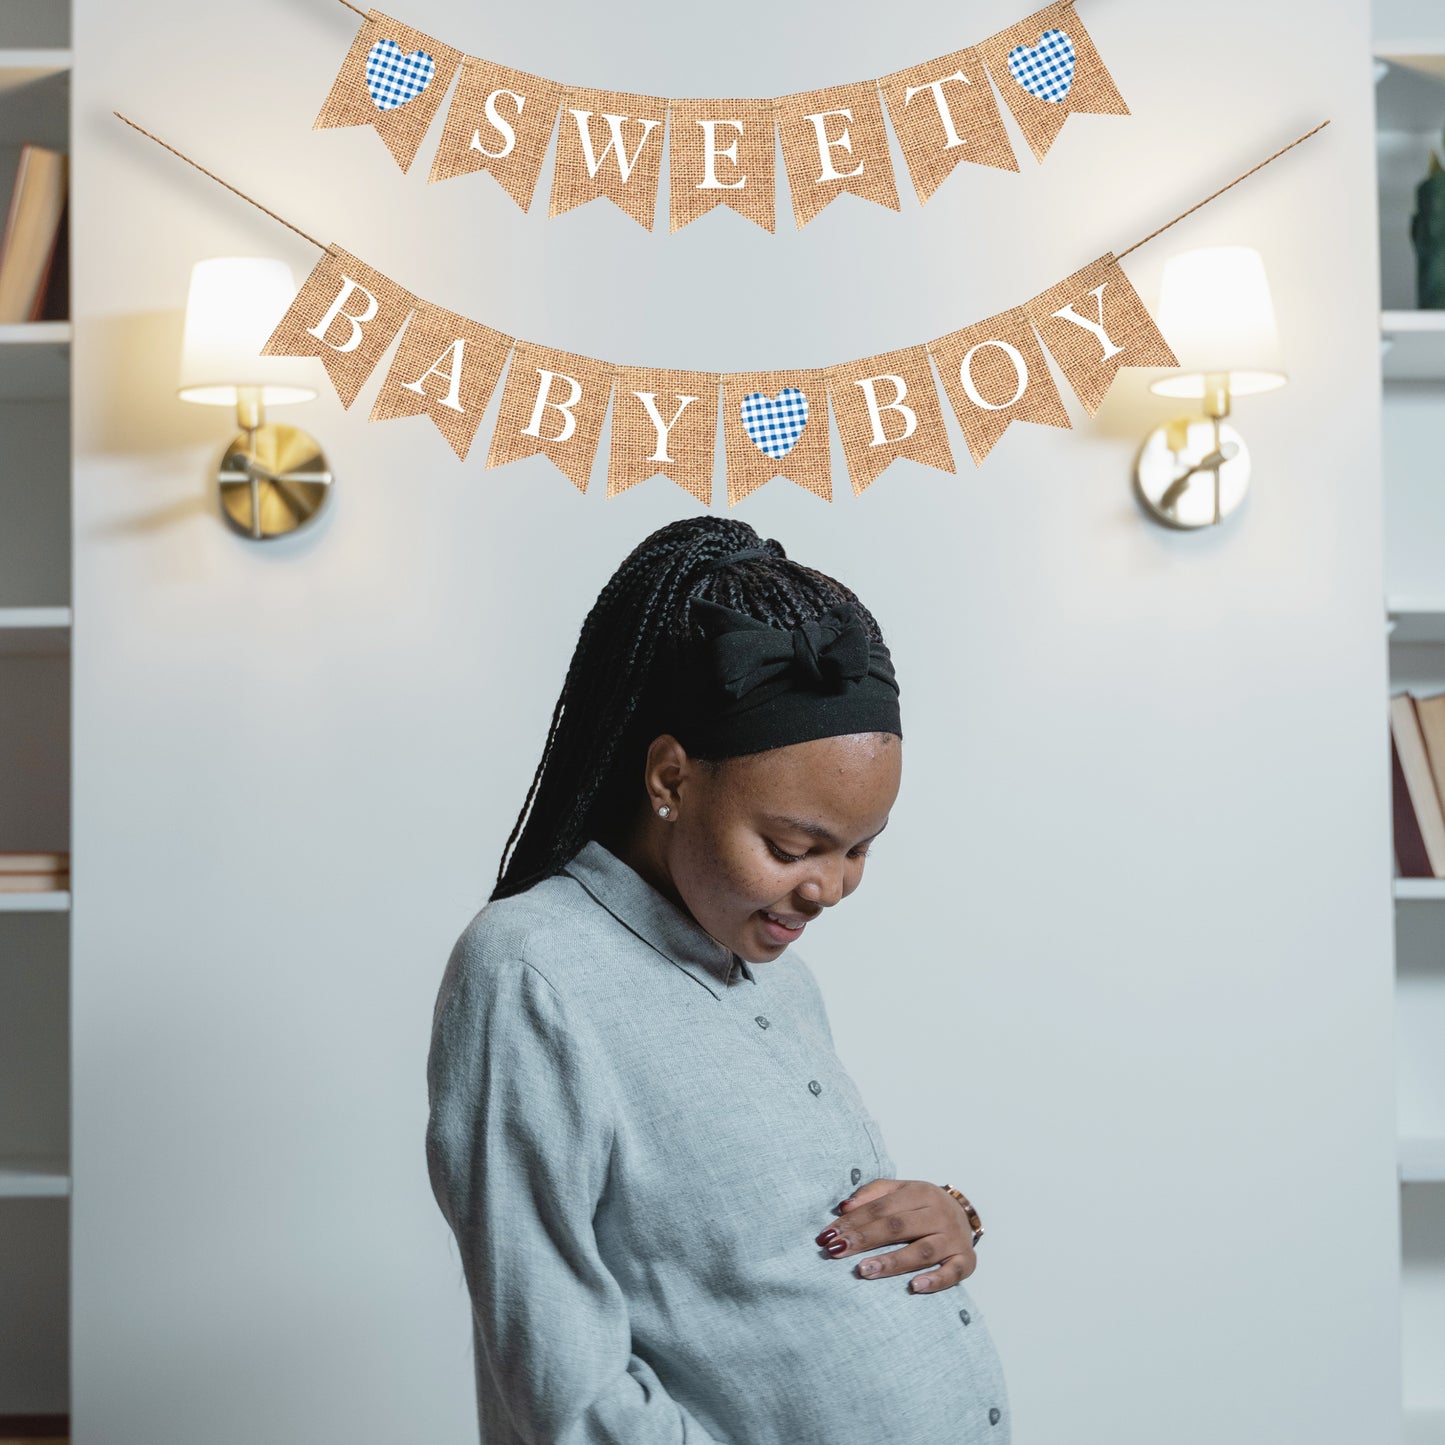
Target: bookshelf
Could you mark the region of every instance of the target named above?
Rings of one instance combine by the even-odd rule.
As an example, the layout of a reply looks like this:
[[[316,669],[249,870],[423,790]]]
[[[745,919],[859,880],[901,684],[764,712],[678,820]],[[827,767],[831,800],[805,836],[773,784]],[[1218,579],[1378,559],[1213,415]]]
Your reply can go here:
[[[70,851],[71,432],[70,387],[72,329],[69,320],[0,325],[0,434],[6,441],[0,476],[0,851]],[[69,1084],[70,892],[0,894],[0,1417],[28,1417],[53,1424],[69,1417],[69,1235],[70,1231]],[[0,10],[0,199],[8,205],[22,147],[28,141],[69,153],[72,65],[69,0],[8,0]]]

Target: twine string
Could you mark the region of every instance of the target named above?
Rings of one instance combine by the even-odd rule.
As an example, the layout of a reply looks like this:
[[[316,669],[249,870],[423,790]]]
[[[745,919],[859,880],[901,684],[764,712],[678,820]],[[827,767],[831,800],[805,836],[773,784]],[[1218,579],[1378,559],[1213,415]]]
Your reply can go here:
[[[328,250],[325,245],[246,194],[214,174],[119,112],[115,111],[116,116],[130,126],[163,147],[239,197],[247,201],[321,250]]]

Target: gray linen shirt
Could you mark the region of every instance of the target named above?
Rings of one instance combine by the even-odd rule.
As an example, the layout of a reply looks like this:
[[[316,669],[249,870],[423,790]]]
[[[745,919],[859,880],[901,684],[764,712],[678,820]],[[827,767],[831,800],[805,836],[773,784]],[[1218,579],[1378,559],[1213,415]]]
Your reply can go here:
[[[773,962],[749,966],[595,839],[560,873],[480,910],[455,943],[439,988],[427,1074],[431,1109],[425,1144],[433,1192],[456,1237],[472,1306],[479,1421],[485,1445],[1009,1445],[1011,1417],[1000,1360],[980,1309],[964,1285],[914,1296],[907,1273],[875,1281],[855,1276],[856,1254],[831,1260],[813,1241],[859,1182],[896,1175],[880,1130],[837,1055],[816,978],[793,947]]]

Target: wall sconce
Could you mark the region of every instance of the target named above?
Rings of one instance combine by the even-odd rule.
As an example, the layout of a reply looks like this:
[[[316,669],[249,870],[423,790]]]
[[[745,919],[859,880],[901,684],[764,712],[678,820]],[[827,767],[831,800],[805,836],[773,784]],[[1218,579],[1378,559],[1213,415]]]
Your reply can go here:
[[[1198,248],[1170,257],[1163,272],[1158,322],[1182,368],[1150,383],[1150,391],[1160,395],[1204,400],[1204,415],[1178,417],[1151,433],[1140,452],[1135,471],[1136,489],[1149,515],[1169,527],[1188,530],[1217,524],[1240,505],[1252,475],[1249,453],[1240,434],[1226,423],[1233,397],[1270,391],[1287,383],[1271,294],[1261,253],[1244,245]]]
[[[265,407],[315,399],[311,359],[261,356],[261,350],[294,299],[297,290],[289,266],[282,260],[252,257],[221,257],[196,262],[190,276],[178,394],[182,400],[208,405],[235,406],[240,433],[228,446],[218,470],[221,512],[233,530],[253,540],[267,540],[294,532],[315,518],[329,495],[332,477],[316,440],[297,428],[265,421]]]

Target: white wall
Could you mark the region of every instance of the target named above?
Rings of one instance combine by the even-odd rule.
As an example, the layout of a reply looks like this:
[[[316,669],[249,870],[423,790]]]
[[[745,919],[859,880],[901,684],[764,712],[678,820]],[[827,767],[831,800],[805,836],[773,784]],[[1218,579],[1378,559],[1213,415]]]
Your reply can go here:
[[[1242,240],[1263,249],[1274,281],[1293,385],[1238,407],[1258,473],[1246,508],[1213,535],[1174,535],[1141,519],[1127,480],[1138,439],[1171,409],[1127,372],[1094,422],[1072,401],[1073,434],[1023,426],[957,477],[900,466],[855,501],[837,456],[834,504],[775,481],[736,513],[857,588],[884,623],[904,681],[905,787],[865,888],[812,942],[839,1041],[905,1172],[966,1187],[990,1228],[971,1287],[990,1312],[1008,1370],[1020,1445],[1391,1440],[1399,1403],[1385,671],[1368,15],[1356,0],[1307,33],[1287,0],[1080,6],[1135,115],[1072,119],[1043,168],[957,174],[925,211],[907,194],[901,216],[845,198],[802,233],[767,236],[728,214],[651,236],[604,202],[549,222],[544,190],[526,217],[484,176],[425,185],[434,135],[407,177],[370,132],[309,130],[355,27],[340,4],[76,1],[76,192],[74,1404],[78,1445],[472,1438],[470,1347],[460,1267],[425,1181],[423,1067],[432,999],[448,947],[489,890],[586,606],[631,544],[697,505],[662,478],[606,502],[600,467],[585,499],[541,459],[488,473],[484,442],[460,465],[426,420],[367,425],[375,379],[348,414],[329,398],[290,413],[328,447],[338,479],[332,516],[314,535],[259,548],[223,529],[207,481],[228,431],[224,416],[172,400],[188,265],[212,253],[278,254],[309,270],[312,248],[111,118],[119,108],[324,241],[336,241],[428,297],[514,333],[614,359],[717,369],[816,365],[912,343],[1018,303],[1109,248],[1121,249],[1328,114],[1324,135],[1128,260],[1147,300],[1171,248]],[[1018,5],[802,0],[768,8],[770,44],[755,44],[747,12],[649,2],[493,7],[413,0],[399,17],[457,46],[561,79],[647,93],[768,95],[872,75],[970,43],[1019,18]]]

